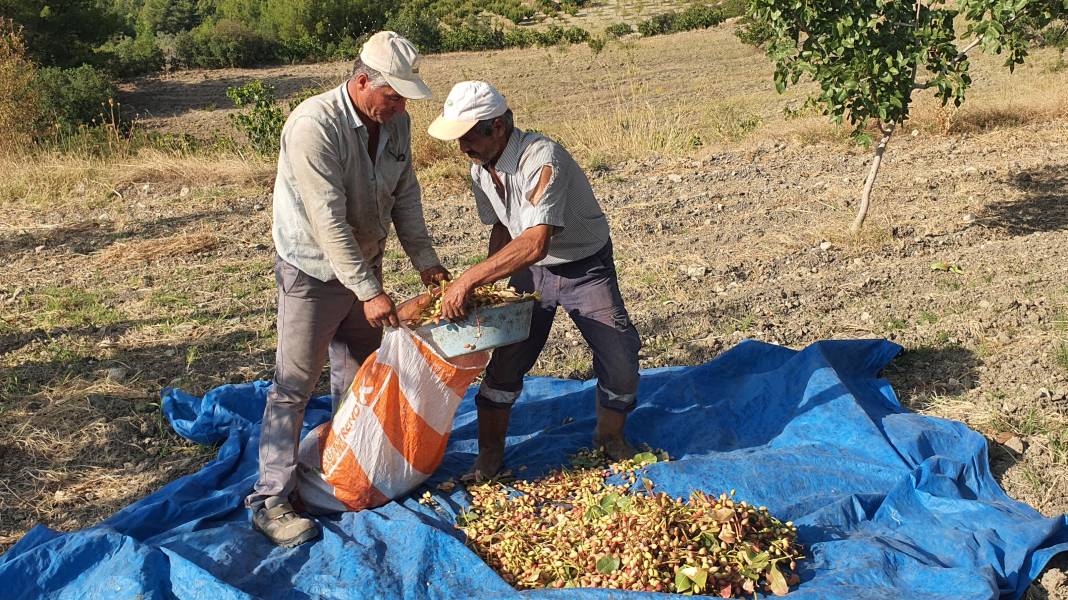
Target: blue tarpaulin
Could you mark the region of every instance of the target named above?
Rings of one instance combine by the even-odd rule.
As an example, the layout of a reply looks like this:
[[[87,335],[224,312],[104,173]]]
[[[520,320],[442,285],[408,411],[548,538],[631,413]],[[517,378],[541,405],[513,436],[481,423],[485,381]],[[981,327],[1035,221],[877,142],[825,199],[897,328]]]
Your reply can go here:
[[[911,413],[901,407],[888,383],[876,377],[901,348],[886,341],[827,341],[798,351],[750,340],[701,366],[648,370],[641,375],[640,404],[628,423],[628,437],[668,451],[673,461],[650,466],[648,475],[662,491],[681,497],[696,489],[716,493],[735,488],[738,498],[767,506],[774,515],[794,521],[808,557],[801,565],[801,585],[789,595],[795,599],[1019,598],[1053,555],[1068,549],[1067,518],[1045,518],[1031,507],[1008,498],[990,474],[985,438],[960,423]],[[476,424],[471,392],[461,406],[444,463],[427,485],[442,506],[436,510],[415,501],[424,489],[378,509],[323,518],[323,539],[291,549],[276,548],[250,527],[243,499],[256,479],[258,432],[267,383],[222,386],[201,398],[166,389],[163,408],[178,433],[201,443],[221,443],[217,458],[200,470],[131,505],[97,526],[64,535],[39,525],[0,558],[0,594],[7,598],[507,598],[511,597],[608,598],[625,594],[601,590],[513,590],[469,550],[452,524],[466,497],[461,488],[444,495],[433,484],[461,473],[471,464],[476,448]],[[567,462],[568,456],[589,443],[594,417],[593,382],[531,377],[513,415],[506,459],[511,466],[528,465],[523,476],[535,476]],[[308,429],[328,418],[328,399],[314,399],[305,421]]]

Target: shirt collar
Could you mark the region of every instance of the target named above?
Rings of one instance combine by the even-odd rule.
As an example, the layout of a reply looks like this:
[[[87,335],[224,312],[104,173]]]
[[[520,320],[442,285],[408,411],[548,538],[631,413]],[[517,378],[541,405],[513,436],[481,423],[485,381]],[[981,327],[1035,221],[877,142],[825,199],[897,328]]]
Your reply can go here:
[[[364,126],[357,113],[350,97],[347,91],[347,81],[337,88],[341,104],[344,108],[345,114],[351,128],[356,128]]]
[[[502,171],[513,175],[517,172],[521,153],[521,139],[524,133],[518,128],[514,128],[510,136],[509,140],[497,161],[495,167],[497,171]]]

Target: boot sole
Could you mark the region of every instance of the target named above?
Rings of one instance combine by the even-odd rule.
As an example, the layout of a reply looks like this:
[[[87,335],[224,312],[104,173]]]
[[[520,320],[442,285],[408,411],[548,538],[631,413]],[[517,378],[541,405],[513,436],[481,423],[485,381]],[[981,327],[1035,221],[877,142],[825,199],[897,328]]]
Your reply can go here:
[[[283,540],[279,540],[272,537],[255,523],[253,523],[253,528],[265,536],[273,543],[278,546],[285,548],[291,548],[314,540],[319,537],[321,532],[316,528],[312,528],[301,533],[291,538]]]
[[[280,542],[278,545],[285,548],[291,548],[314,540],[320,538],[320,533],[317,529],[312,529],[284,542]]]

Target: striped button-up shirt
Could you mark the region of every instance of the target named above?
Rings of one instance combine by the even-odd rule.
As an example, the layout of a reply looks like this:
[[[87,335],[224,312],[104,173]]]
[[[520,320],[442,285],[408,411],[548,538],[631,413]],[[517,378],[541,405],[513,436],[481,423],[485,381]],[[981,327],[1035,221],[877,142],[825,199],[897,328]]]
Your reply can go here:
[[[499,222],[505,226],[514,240],[530,227],[543,224],[554,226],[547,256],[536,265],[549,266],[580,260],[594,254],[610,240],[608,223],[584,172],[569,153],[558,143],[540,134],[522,131],[516,127],[494,168],[504,187],[504,197],[498,193],[488,166],[473,165],[471,172],[473,193],[480,218],[484,224],[491,225]],[[531,204],[531,197],[539,183],[543,166],[552,167],[552,176],[538,204]]]

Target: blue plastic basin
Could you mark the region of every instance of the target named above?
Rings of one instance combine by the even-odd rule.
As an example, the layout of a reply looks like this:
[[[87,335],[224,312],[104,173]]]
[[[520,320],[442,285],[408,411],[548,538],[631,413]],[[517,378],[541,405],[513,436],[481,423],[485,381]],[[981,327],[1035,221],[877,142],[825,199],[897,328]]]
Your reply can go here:
[[[474,352],[492,349],[525,340],[529,336],[534,299],[475,309],[469,312],[467,317],[461,321],[426,325],[416,328],[414,332],[432,345],[437,352],[447,358],[451,358]]]

